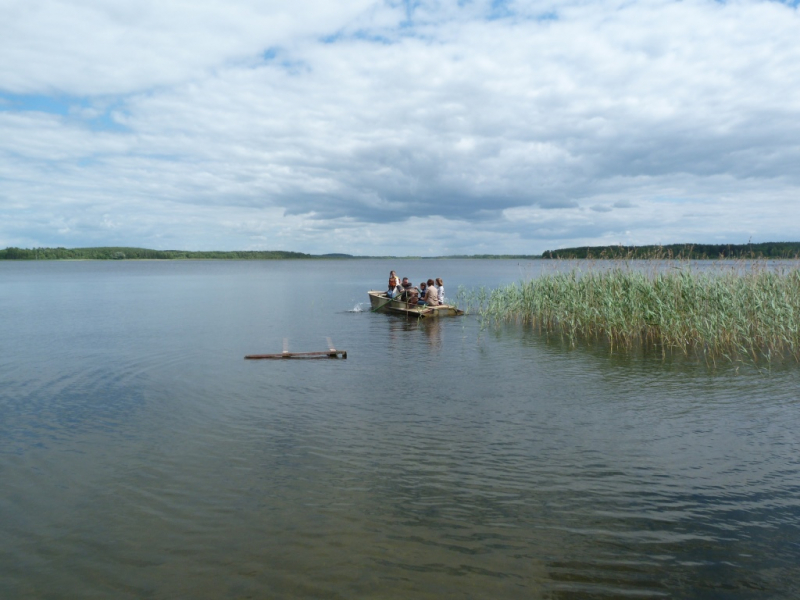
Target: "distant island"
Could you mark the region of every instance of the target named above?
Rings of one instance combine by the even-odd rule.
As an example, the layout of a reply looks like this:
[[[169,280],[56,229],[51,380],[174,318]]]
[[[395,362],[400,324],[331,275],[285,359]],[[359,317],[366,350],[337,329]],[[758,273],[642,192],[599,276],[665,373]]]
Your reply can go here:
[[[630,246],[588,246],[548,250],[539,255],[520,254],[516,255],[504,255],[485,254],[435,256],[431,257],[409,256],[359,256],[341,253],[334,253],[317,255],[285,251],[205,251],[159,250],[129,247],[55,248],[35,248],[27,249],[10,247],[0,250],[0,260],[237,260],[313,259],[317,260],[344,259],[382,259],[395,258],[418,259],[511,259],[522,260],[545,259],[725,259],[748,258],[800,258],[800,242],[768,242],[755,244],[685,244]]]

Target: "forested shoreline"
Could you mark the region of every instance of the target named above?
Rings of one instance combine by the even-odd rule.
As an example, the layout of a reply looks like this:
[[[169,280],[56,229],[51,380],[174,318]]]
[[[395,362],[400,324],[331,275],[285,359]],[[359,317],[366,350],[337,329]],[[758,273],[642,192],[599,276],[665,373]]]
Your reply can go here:
[[[775,258],[800,258],[800,242],[767,242],[755,244],[686,244],[631,246],[589,246],[548,250],[540,255],[494,255],[490,254],[470,255],[452,255],[431,257],[409,256],[357,256],[341,253],[317,255],[298,252],[280,251],[204,251],[162,250],[128,247],[54,248],[45,247],[28,249],[24,248],[10,247],[0,250],[0,260],[208,260],[251,260],[306,259],[428,258],[447,259],[515,259],[522,260],[545,259],[729,259],[753,258],[758,259]]]
[[[686,244],[627,246],[588,246],[545,251],[541,257],[547,259],[692,259],[696,260],[707,259],[774,258],[800,258],[800,242],[766,242],[753,244]]]
[[[225,259],[248,260],[325,258],[297,252],[275,251],[202,251],[158,250],[124,247],[66,248],[41,248],[25,249],[10,247],[0,251],[0,260],[116,260],[133,259],[172,260],[195,259]]]

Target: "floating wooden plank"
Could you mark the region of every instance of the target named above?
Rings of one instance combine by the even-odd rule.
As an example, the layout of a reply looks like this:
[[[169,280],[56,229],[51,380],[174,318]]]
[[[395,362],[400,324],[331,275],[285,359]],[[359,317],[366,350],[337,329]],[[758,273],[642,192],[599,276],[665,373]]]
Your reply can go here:
[[[277,354],[246,355],[244,359],[282,359],[305,358],[347,358],[347,351],[334,349],[333,348],[326,351],[312,352],[291,352],[287,351]]]
[[[315,352],[289,352],[289,342],[288,338],[283,338],[283,351],[279,354],[270,354],[246,355],[244,359],[282,359],[305,358],[340,358],[347,359],[347,352],[343,350],[337,350],[333,345],[331,338],[327,337],[328,350]]]

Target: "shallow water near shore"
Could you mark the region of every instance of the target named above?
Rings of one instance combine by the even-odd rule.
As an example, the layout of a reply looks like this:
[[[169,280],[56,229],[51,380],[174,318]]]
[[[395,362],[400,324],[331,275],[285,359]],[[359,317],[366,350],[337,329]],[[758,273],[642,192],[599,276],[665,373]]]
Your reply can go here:
[[[800,585],[800,366],[780,363],[767,371],[724,365],[714,369],[687,358],[610,354],[600,347],[572,347],[519,326],[482,329],[474,317],[416,321],[370,312],[365,290],[383,287],[390,268],[417,281],[442,276],[450,298],[460,285],[495,287],[535,275],[550,265],[537,262],[436,260],[366,261],[224,261],[2,262],[0,268],[0,598],[797,598]],[[348,360],[244,361],[245,354],[280,352],[286,337],[291,351],[325,350],[327,336],[348,353]]]

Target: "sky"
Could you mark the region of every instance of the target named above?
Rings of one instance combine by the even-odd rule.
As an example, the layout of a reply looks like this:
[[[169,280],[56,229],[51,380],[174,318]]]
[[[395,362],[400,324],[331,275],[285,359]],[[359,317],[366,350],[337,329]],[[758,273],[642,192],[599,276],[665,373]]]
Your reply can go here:
[[[621,0],[473,0],[136,0],[0,0],[0,248],[123,246],[191,250],[287,250],[317,254],[339,252],[362,255],[536,254],[555,248],[607,244],[734,243],[800,240],[800,18],[797,1]]]

